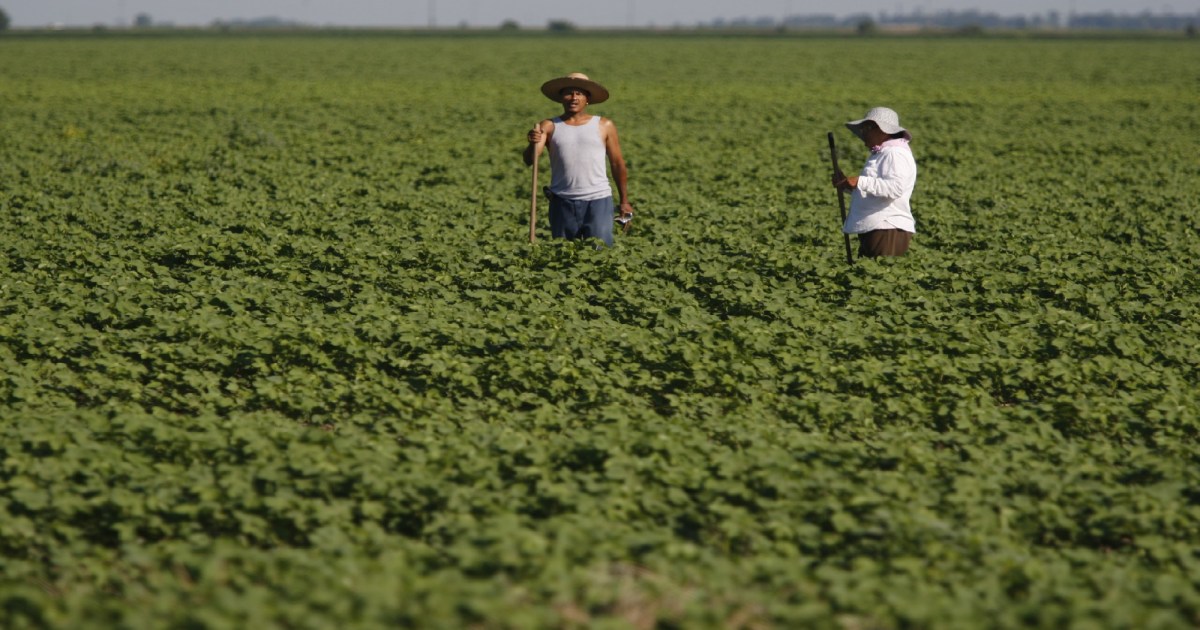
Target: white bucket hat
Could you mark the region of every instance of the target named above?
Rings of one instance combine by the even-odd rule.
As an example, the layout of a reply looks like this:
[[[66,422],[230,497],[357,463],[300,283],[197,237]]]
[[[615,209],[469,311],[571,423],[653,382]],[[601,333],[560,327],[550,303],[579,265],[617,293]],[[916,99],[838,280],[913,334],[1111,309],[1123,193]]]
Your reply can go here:
[[[899,116],[894,110],[884,107],[875,107],[868,111],[862,119],[845,123],[846,127],[861,139],[862,125],[868,121],[872,121],[885,133],[892,135],[902,133],[905,139],[911,140],[911,134],[899,124]]]

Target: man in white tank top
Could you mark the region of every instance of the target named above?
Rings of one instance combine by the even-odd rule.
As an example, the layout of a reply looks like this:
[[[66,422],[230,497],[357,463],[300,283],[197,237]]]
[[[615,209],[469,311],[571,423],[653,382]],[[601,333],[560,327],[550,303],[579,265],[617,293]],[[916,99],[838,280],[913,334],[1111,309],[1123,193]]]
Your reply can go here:
[[[569,239],[598,238],[611,246],[613,239],[614,203],[605,165],[607,159],[620,196],[620,217],[627,221],[634,212],[627,193],[627,170],[620,147],[616,126],[611,120],[586,113],[588,104],[605,102],[610,94],[605,88],[581,73],[574,73],[544,83],[541,89],[544,95],[562,105],[564,114],[553,119],[543,120],[528,133],[524,161],[527,166],[532,166],[537,144],[544,142],[550,153],[552,180],[547,190],[550,200],[550,223],[553,237]]]

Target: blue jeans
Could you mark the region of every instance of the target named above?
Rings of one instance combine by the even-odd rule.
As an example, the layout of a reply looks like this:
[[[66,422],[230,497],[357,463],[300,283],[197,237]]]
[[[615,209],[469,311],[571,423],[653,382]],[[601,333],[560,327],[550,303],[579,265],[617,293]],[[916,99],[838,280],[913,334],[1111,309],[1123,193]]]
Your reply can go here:
[[[589,200],[569,200],[550,194],[549,217],[552,236],[558,238],[574,239],[595,238],[601,239],[606,245],[611,246],[613,241],[614,201],[612,196],[601,199]]]

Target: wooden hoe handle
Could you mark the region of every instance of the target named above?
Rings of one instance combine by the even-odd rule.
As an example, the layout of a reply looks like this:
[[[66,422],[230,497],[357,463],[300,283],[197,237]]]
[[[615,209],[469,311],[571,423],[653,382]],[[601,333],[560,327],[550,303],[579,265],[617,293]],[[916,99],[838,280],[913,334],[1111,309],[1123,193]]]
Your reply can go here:
[[[839,172],[834,135],[832,131],[827,134],[833,170],[835,175]],[[846,212],[843,189],[837,187],[839,206],[842,225],[845,225],[846,216]],[[849,235],[843,232],[847,264],[853,264]]]
[[[531,200],[530,209],[529,232],[529,241],[531,244],[536,242],[536,221],[538,198],[538,172],[540,156],[544,147],[544,143],[539,143],[534,149],[532,168]]]

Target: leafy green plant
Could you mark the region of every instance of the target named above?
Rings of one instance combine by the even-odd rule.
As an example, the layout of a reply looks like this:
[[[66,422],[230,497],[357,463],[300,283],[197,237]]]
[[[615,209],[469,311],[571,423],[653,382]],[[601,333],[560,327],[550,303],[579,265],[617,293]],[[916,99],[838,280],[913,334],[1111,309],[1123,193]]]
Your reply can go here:
[[[1200,177],[1192,145],[1188,53],[1180,41],[595,37],[608,53],[587,71],[615,87],[613,99],[595,110],[619,123],[639,219],[612,249],[545,238],[526,244],[527,175],[518,158],[527,125],[555,112],[535,86],[555,72],[555,44],[540,37],[232,36],[23,38],[5,43],[0,68],[0,470],[0,611],[9,627],[214,626],[677,627],[1192,627],[1200,620],[1197,367],[1200,362],[1196,239],[1179,227],[1195,223]],[[921,175],[914,200],[919,232],[909,257],[844,265],[824,133],[875,104],[895,106],[911,129]],[[867,79],[847,81],[837,68],[868,66],[890,58],[895,74],[869,79],[882,104],[862,101]],[[861,162],[867,150],[840,131],[843,164]]]

